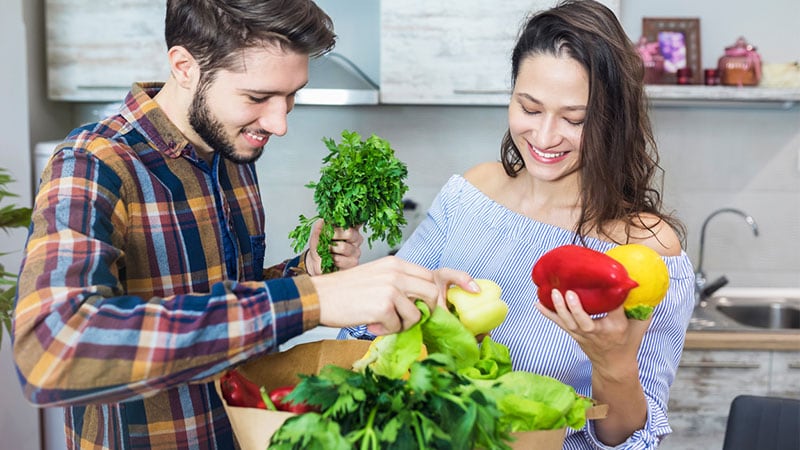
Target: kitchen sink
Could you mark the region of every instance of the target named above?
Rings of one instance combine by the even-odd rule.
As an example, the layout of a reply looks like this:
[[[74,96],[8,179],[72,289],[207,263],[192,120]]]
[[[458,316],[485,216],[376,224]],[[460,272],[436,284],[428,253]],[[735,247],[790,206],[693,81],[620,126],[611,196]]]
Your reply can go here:
[[[688,330],[699,331],[727,331],[800,333],[800,289],[783,289],[732,288],[723,290],[704,300],[696,307]]]
[[[783,299],[758,299],[758,301],[750,303],[742,303],[740,302],[716,305],[717,310],[726,316],[743,325],[761,328],[772,329],[800,329],[800,302],[796,305],[790,304]]]

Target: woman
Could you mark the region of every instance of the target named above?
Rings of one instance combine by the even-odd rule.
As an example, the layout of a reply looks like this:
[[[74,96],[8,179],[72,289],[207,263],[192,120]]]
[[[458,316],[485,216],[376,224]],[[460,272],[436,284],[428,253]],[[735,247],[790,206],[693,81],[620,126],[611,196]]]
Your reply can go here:
[[[568,1],[532,17],[525,26],[512,53],[512,93],[508,111],[509,127],[501,146],[501,162],[482,163],[462,176],[453,176],[441,190],[424,221],[397,255],[430,268],[447,267],[462,270],[477,278],[489,278],[500,284],[510,311],[507,320],[491,333],[494,339],[509,346],[516,368],[549,375],[575,387],[578,392],[609,406],[608,416],[566,436],[565,448],[603,448],[622,444],[626,448],[655,448],[662,437],[670,432],[666,414],[669,389],[675,374],[693,304],[693,268],[681,245],[682,225],[661,210],[661,195],[653,186],[659,167],[643,89],[643,69],[638,54],[611,10],[593,1]],[[557,313],[540,306],[530,275],[533,264],[548,250],[574,242],[602,252],[623,243],[641,243],[661,253],[670,273],[670,290],[648,321],[627,320],[621,307],[601,317],[588,317],[574,292],[553,295]]]

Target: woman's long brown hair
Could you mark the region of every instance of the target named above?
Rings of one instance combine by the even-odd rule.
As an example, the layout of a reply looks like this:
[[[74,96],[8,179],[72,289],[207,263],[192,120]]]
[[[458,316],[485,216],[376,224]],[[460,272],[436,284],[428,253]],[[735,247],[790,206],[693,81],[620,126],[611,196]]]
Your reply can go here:
[[[539,54],[571,57],[583,66],[589,76],[589,95],[581,145],[581,214],[574,230],[581,241],[592,230],[611,239],[609,225],[622,220],[630,231],[632,227],[651,230],[655,224],[644,225],[639,217],[643,213],[651,213],[672,227],[683,240],[686,231],[678,219],[662,211],[661,194],[655,183],[664,180],[648,113],[643,81],[644,71],[640,58],[613,12],[603,5],[592,0],[567,0],[551,9],[534,14],[524,26],[512,54],[512,83],[516,82],[521,60]],[[524,161],[507,130],[501,145],[501,160],[507,174],[513,177],[524,169]]]

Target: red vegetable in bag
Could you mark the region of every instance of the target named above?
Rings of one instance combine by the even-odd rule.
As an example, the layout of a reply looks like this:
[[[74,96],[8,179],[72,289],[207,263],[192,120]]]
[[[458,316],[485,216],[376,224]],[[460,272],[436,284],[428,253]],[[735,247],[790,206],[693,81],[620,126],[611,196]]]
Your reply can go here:
[[[239,372],[233,369],[225,373],[220,379],[220,387],[224,398],[229,406],[248,407],[268,409],[262,397],[259,386],[246,378]]]
[[[608,255],[588,248],[575,245],[565,245],[551,250],[543,255],[534,266],[532,272],[532,280],[538,287],[538,295],[541,303],[549,309],[554,310],[551,294],[553,289],[557,289],[563,294],[572,289],[578,296],[585,311],[589,314],[596,314],[608,312],[622,305],[630,290],[638,286],[637,282],[631,279],[623,265]]]
[[[305,403],[293,403],[285,400],[285,397],[294,390],[295,386],[291,385],[287,386],[283,386],[270,391],[269,398],[271,401],[279,411],[284,411],[299,414],[306,413],[304,412],[318,411],[318,409]]]
[[[267,393],[265,389],[245,377],[233,368],[220,377],[220,385],[223,396],[229,406],[247,407],[290,412],[298,414],[317,410],[316,408],[305,403],[293,403],[285,400],[286,396],[293,391],[294,386],[282,386]]]

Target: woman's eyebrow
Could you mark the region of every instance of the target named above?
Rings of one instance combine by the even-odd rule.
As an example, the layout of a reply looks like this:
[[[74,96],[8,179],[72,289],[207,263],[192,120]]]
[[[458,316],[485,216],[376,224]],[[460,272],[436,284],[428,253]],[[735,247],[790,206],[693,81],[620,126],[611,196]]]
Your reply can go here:
[[[576,111],[584,111],[587,109],[586,105],[568,105],[560,108],[561,110]],[[517,96],[522,97],[526,99],[539,105],[543,105],[544,103],[536,98],[526,93],[517,93]]]

